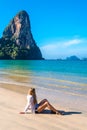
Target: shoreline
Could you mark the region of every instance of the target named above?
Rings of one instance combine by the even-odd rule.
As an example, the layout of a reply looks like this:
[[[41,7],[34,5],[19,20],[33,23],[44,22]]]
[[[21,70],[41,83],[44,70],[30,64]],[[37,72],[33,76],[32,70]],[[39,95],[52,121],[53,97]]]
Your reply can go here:
[[[67,108],[62,108],[59,106],[56,107],[59,108],[60,108],[66,112],[64,116],[58,116],[60,115],[46,113],[42,114],[24,114],[22,115],[18,113],[23,110],[25,106],[26,102],[26,97],[25,92],[26,94],[27,89],[23,92],[24,91],[19,92],[20,89],[16,90],[13,90],[8,88],[9,86],[8,85],[7,90],[4,85],[4,88],[1,88],[1,83],[0,85],[0,111],[1,109],[0,114],[0,127],[1,129],[12,130],[16,130],[14,129],[21,130],[30,130],[49,130],[47,129],[54,130],[59,130],[57,129],[64,130],[86,130],[87,128],[87,116],[85,114],[77,112],[70,110],[65,109]]]

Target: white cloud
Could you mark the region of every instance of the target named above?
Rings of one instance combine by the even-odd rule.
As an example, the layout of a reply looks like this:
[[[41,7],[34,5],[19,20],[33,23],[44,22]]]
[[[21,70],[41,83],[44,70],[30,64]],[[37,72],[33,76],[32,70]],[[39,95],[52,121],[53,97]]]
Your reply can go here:
[[[82,43],[84,41],[81,39],[74,39],[64,42],[64,44],[63,45],[67,47],[70,46]]]

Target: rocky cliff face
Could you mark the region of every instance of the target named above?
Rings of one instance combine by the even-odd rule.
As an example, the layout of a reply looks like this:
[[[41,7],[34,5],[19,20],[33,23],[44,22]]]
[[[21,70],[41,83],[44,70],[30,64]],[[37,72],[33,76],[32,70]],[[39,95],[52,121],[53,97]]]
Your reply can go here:
[[[3,33],[3,35],[2,40],[3,38],[5,42],[6,39],[6,41],[10,40],[12,43],[12,40],[15,44],[16,42],[17,47],[20,49],[27,49],[27,54],[28,52],[27,59],[42,59],[42,55],[40,50],[37,46],[34,39],[33,38],[31,31],[30,22],[29,17],[26,11],[22,11],[20,12],[13,18],[9,24],[5,29]],[[18,57],[20,57],[19,55]],[[26,57],[25,58],[26,60]]]

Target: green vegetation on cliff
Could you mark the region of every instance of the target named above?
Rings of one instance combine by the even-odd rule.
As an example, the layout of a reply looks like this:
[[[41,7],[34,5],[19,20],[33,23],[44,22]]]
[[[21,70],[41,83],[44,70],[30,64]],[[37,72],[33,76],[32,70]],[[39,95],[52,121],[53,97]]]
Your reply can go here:
[[[15,42],[11,40],[7,40],[3,38],[1,38],[0,41],[0,59],[15,59],[13,60],[18,59],[22,60],[22,59],[26,60],[30,59],[29,60],[33,59],[31,60],[35,60],[39,59],[39,55],[41,55],[41,54],[40,50],[38,54],[38,52],[39,48],[35,45],[36,46],[31,47],[31,49],[24,48],[20,48],[20,46],[18,46]]]

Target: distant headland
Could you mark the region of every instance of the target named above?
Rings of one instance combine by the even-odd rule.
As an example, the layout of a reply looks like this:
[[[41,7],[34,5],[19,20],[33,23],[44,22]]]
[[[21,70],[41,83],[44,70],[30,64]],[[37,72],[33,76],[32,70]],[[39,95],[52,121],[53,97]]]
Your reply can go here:
[[[81,59],[74,55],[73,56],[67,57],[65,58],[67,59],[56,59],[60,61],[62,60],[69,61],[87,61],[87,58],[85,58]]]
[[[30,23],[29,16],[26,11],[20,11],[11,21],[8,25],[4,30],[3,32],[3,36],[0,39],[0,59],[14,59],[14,60],[16,59],[21,60],[19,59],[28,60],[42,60],[43,58],[40,50],[38,46],[37,46],[35,41],[31,32],[31,28]]]

